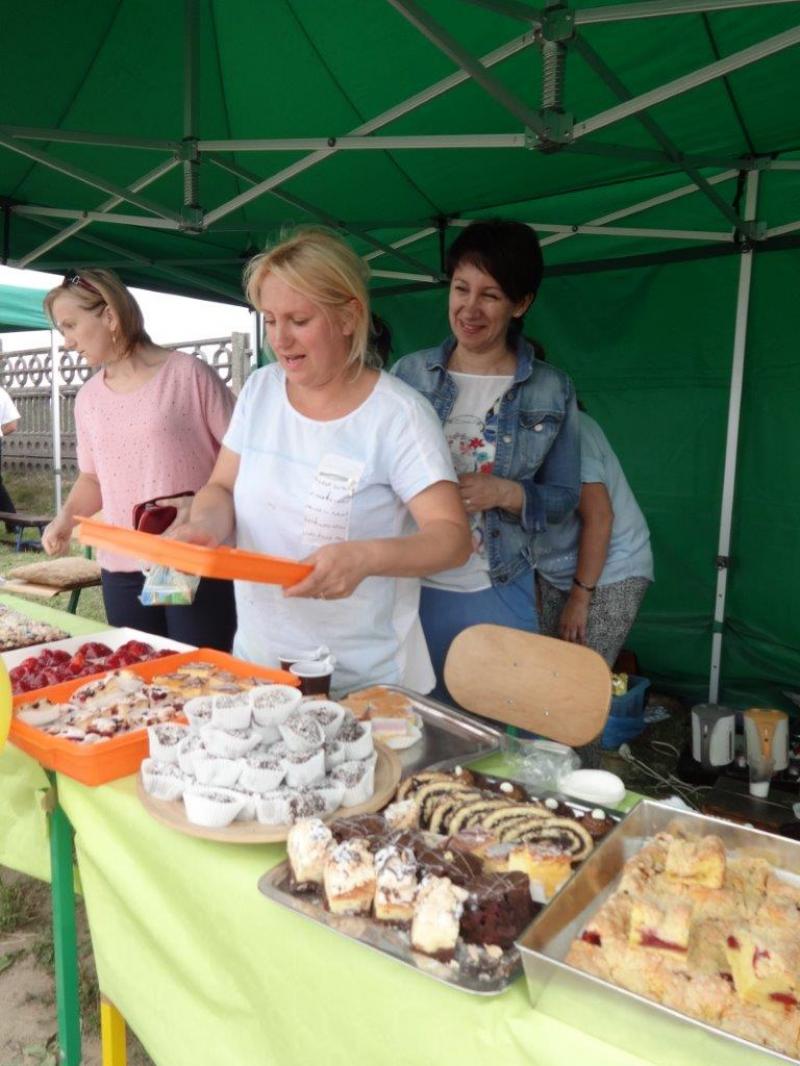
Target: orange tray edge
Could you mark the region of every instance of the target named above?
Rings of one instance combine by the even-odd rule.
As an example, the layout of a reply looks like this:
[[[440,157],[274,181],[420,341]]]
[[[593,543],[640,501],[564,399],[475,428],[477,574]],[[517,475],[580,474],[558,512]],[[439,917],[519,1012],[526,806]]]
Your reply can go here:
[[[287,559],[225,546],[211,548],[108,524],[94,519],[80,517],[76,533],[82,544],[113,551],[170,567],[196,576],[227,580],[243,580],[289,587],[299,582],[311,572],[312,566]]]

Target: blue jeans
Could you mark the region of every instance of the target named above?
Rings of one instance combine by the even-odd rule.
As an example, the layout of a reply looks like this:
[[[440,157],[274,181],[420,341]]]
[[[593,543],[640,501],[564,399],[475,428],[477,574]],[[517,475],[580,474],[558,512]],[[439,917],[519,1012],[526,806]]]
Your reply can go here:
[[[464,629],[476,624],[496,624],[533,633],[540,632],[535,602],[533,575],[528,571],[514,581],[502,586],[498,585],[476,592],[453,592],[427,587],[421,589],[420,616],[437,682],[436,687],[430,695],[437,699],[454,703],[445,686],[443,678],[445,658],[453,639]]]

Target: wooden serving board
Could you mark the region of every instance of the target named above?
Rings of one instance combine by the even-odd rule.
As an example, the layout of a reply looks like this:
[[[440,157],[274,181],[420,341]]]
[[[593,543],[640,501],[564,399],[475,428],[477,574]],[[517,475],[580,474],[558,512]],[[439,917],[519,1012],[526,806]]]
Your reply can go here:
[[[607,720],[611,703],[611,673],[602,656],[584,646],[500,626],[485,624],[467,628],[456,637],[449,650],[444,667],[445,683],[451,695],[464,709],[574,747],[589,743],[600,734]]]
[[[221,842],[237,844],[253,844],[272,843],[286,841],[291,825],[269,826],[256,822],[235,822],[224,828],[209,828],[193,824],[187,820],[182,800],[166,801],[157,799],[146,793],[140,773],[137,777],[137,793],[144,807],[156,820],[187,835]],[[335,818],[375,812],[387,804],[393,796],[401,777],[401,761],[395,753],[377,741],[374,746],[378,756],[375,771],[374,791],[372,797],[363,804],[348,808],[340,807],[323,821],[329,821]]]
[[[0,586],[0,592],[18,595],[27,595],[36,597],[41,599],[50,600],[65,592],[70,592],[78,588],[96,587],[101,584],[100,578],[95,579],[86,579],[74,582],[58,587],[33,583],[21,580],[7,579]]]

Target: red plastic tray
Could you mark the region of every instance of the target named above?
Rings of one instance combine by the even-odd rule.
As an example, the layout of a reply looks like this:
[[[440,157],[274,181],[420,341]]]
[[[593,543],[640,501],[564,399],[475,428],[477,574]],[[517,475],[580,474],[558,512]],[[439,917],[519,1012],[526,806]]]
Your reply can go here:
[[[136,773],[143,759],[147,757],[149,748],[147,730],[143,728],[95,744],[83,745],[61,738],[52,736],[13,717],[8,739],[43,765],[92,787]],[[133,665],[126,668],[148,681],[157,675],[171,673],[185,663],[201,661],[211,663],[238,676],[256,676],[272,682],[297,686],[300,680],[290,673],[247,663],[228,654],[211,649],[198,649]],[[82,678],[14,696],[13,710],[40,699],[65,703],[75,690],[88,682],[91,678]]]
[[[289,587],[299,582],[311,572],[312,567],[295,561],[254,552],[223,546],[211,548],[112,525],[93,519],[81,518],[76,534],[81,543],[133,556],[139,559],[168,566],[180,571],[202,577],[230,580],[243,580]]]

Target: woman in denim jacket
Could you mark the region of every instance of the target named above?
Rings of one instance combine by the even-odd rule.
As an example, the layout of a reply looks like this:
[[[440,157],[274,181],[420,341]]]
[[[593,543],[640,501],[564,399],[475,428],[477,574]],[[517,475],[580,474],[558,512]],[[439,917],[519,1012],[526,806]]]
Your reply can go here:
[[[452,335],[439,346],[404,357],[392,370],[429,400],[441,420],[459,478],[461,497],[472,522],[473,554],[464,566],[428,577],[423,584],[420,613],[437,678],[436,696],[447,699],[442,667],[451,642],[461,630],[477,623],[494,623],[537,633],[538,629],[533,577],[533,538],[576,508],[580,490],[579,430],[574,387],[565,373],[536,359],[530,344],[522,338],[523,320],[536,295],[543,274],[542,253],[534,231],[525,225],[505,219],[473,223],[461,233],[448,250],[445,268],[450,279],[449,316]]]

